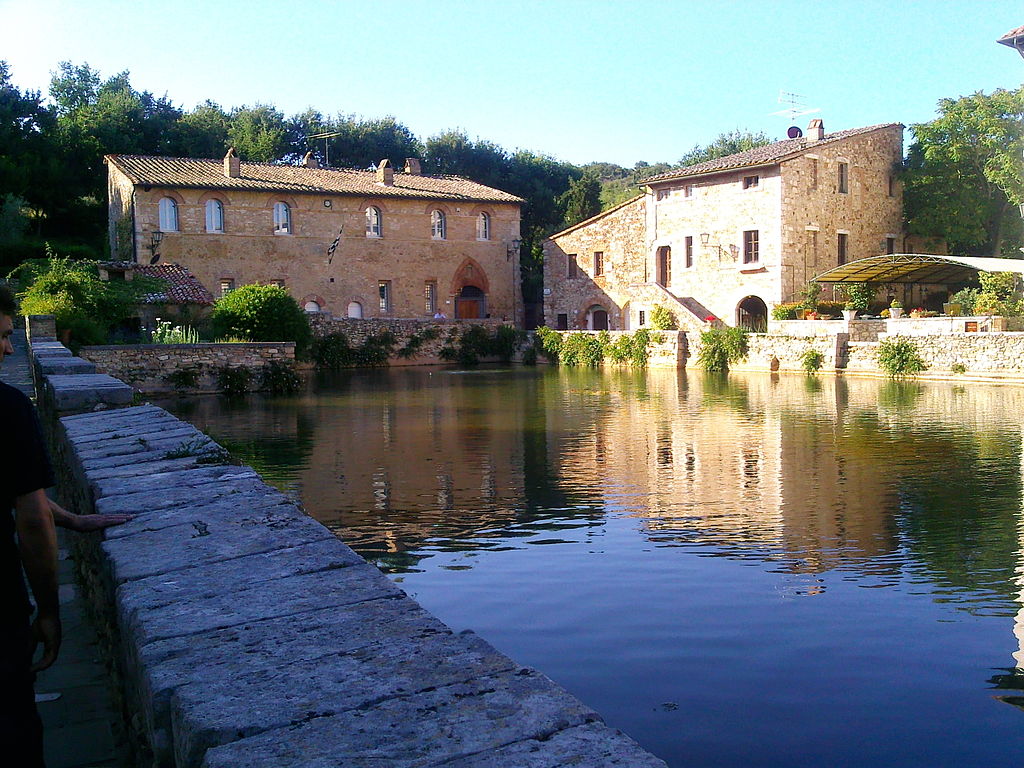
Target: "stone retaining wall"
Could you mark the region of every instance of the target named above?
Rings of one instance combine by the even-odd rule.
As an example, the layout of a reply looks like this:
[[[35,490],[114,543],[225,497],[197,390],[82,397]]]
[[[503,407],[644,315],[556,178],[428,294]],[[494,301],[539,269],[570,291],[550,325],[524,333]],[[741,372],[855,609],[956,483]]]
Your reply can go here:
[[[810,335],[803,337],[795,337],[770,334],[749,334],[748,339],[748,353],[745,359],[729,366],[734,370],[764,371],[768,370],[791,371],[803,371],[803,355],[809,350],[815,350],[825,356],[820,370],[834,370],[837,366],[837,361],[842,362],[842,352],[845,342],[845,335]]]
[[[245,368],[252,372],[250,389],[258,389],[260,385],[260,374],[274,362],[293,365],[295,360],[295,344],[291,342],[248,342],[240,343],[117,345],[84,347],[79,351],[82,358],[94,364],[97,371],[119,378],[144,394],[165,393],[175,391],[185,393],[207,393],[219,391],[218,372],[225,368]]]
[[[951,376],[960,375],[1019,380],[1024,379],[1024,332],[1004,332],[1000,333],[972,333],[924,335],[893,333],[880,335],[880,340],[906,337],[912,341],[927,366],[926,375]],[[850,371],[877,373],[879,369],[877,363],[878,343],[850,344],[846,369]],[[954,372],[954,366],[963,366],[964,372]]]
[[[137,765],[226,767],[263,766],[456,766],[460,768],[551,768],[568,765],[641,768],[666,766],[542,674],[514,663],[471,632],[455,634],[248,467],[226,464],[223,450],[195,428],[154,405],[119,407],[131,387],[101,374],[55,375],[39,369],[48,395],[40,401],[64,504],[79,514],[133,512],[135,519],[104,534],[76,535],[76,560],[85,591],[100,620],[101,644],[113,663],[120,703],[134,738]],[[103,377],[84,413],[65,414],[66,393],[95,376]],[[39,356],[71,357],[38,338]]]

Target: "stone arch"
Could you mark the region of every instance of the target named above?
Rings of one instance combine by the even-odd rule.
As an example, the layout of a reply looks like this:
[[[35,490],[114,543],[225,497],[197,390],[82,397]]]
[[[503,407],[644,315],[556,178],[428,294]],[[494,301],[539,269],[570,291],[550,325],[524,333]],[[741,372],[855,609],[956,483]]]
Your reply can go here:
[[[230,198],[223,190],[207,190],[200,195],[197,202],[201,205],[205,206],[206,202],[212,199],[218,200],[226,206],[231,204]]]
[[[353,298],[348,303],[346,307],[346,317],[356,319],[362,319],[364,316],[364,303],[361,299]]]
[[[275,204],[279,202],[284,202],[293,210],[298,210],[299,206],[295,198],[289,195],[283,194],[272,194],[267,199],[265,208],[272,210]]]
[[[455,297],[466,285],[472,285],[482,290],[486,294],[490,294],[489,282],[486,273],[475,259],[466,257],[456,271],[450,287],[450,294]]]
[[[357,211],[361,214],[365,215],[366,209],[372,206],[377,208],[382,214],[387,214],[388,210],[383,200],[368,198],[364,198],[359,202]],[[436,205],[432,205],[431,209],[436,208]]]
[[[423,212],[429,215],[435,210],[440,210],[447,216],[452,216],[452,210],[450,206],[439,201],[429,201],[424,207]]]
[[[156,192],[157,196],[155,199],[158,204],[160,199],[167,198],[173,199],[178,206],[187,205],[184,197],[177,191],[170,189],[157,189]]]
[[[326,302],[321,295],[311,293],[304,296],[301,302],[304,310],[308,312],[317,312],[326,310]],[[310,305],[316,305],[315,307],[311,307]]]
[[[767,306],[763,299],[755,295],[748,295],[738,302],[735,313],[735,322],[737,327],[741,327],[756,332],[765,332],[767,328],[768,311]]]
[[[582,308],[577,314],[575,320],[575,326],[577,329],[600,330],[601,328],[594,328],[594,312],[597,311],[603,312],[604,323],[607,330],[614,330],[614,317],[613,310],[609,308],[608,303],[605,299],[599,298],[595,298],[582,302]]]

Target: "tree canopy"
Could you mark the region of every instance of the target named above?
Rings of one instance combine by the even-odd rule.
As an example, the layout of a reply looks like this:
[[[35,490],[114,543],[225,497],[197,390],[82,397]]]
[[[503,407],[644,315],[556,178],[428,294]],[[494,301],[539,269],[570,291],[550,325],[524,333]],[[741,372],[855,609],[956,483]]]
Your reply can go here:
[[[1014,253],[1021,244],[1022,228],[1016,206],[1024,201],[1024,170],[1021,159],[1024,146],[1024,91],[1024,87],[1013,91],[997,90],[988,95],[981,91],[956,99],[941,99],[938,105],[939,116],[931,122],[913,125],[914,140],[909,149],[905,167],[904,207],[908,230],[913,234],[944,237],[952,252],[996,256]]]

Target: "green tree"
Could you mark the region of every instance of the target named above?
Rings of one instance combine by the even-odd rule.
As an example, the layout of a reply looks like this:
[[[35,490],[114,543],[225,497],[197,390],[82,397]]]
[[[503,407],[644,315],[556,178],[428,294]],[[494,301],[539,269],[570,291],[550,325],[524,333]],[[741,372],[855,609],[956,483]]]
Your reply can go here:
[[[228,146],[228,131],[230,124],[229,117],[220,106],[214,102],[208,100],[195,107],[192,111],[182,114],[174,128],[173,155],[195,158],[222,158]]]
[[[273,106],[258,104],[252,107],[244,106],[232,109],[227,135],[230,145],[234,147],[241,158],[251,162],[272,162],[283,158],[288,151],[286,126],[283,114]]]
[[[678,165],[684,167],[742,152],[771,143],[772,139],[762,132],[751,132],[747,130],[734,129],[736,130],[720,133],[713,141],[706,145],[696,145],[687,153],[680,158]]]
[[[981,91],[956,99],[941,99],[938,105],[939,117],[927,123],[912,125],[914,141],[909,150],[905,168],[904,210],[908,229],[913,234],[944,237],[952,252],[970,252],[993,256],[1012,254],[1021,244],[1021,223],[1015,207],[1024,201],[1024,171],[1021,164],[1021,154],[1024,147],[1024,91],[1024,87],[1013,91],[997,90],[988,95]]]
[[[572,181],[565,193],[559,197],[559,205],[563,207],[563,226],[572,226],[593,216],[601,211],[601,185],[596,174],[586,171],[580,178]]]

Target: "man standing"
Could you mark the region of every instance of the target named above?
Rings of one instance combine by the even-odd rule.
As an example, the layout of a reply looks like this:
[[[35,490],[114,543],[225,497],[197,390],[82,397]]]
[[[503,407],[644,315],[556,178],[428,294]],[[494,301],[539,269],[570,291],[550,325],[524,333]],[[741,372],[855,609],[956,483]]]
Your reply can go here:
[[[35,672],[50,666],[57,657],[61,641],[61,625],[59,615],[56,537],[53,518],[45,489],[53,485],[52,473],[36,414],[30,400],[20,391],[0,382],[0,416],[3,422],[3,435],[0,441],[0,621],[0,743],[20,758],[19,766],[43,766],[41,722],[35,707],[33,685]],[[13,297],[6,288],[0,287],[0,360],[13,353],[11,338],[16,307]],[[37,608],[35,619],[30,622],[31,608],[21,571],[23,565]],[[41,641],[44,653],[36,664],[31,664],[35,646]]]
[[[99,530],[128,521],[131,515],[78,515],[67,511],[47,497],[45,489],[53,485],[52,471],[36,413],[27,396],[0,381],[0,591],[0,763],[29,767],[43,766],[42,725],[35,707],[33,685],[36,672],[48,668],[56,660],[61,642],[57,570],[57,545],[54,524],[80,532]],[[16,307],[12,294],[0,285],[0,363],[13,352],[11,338]],[[38,611],[31,622],[32,609],[22,574],[23,567]],[[44,650],[39,660],[32,664],[35,648],[40,642]]]

